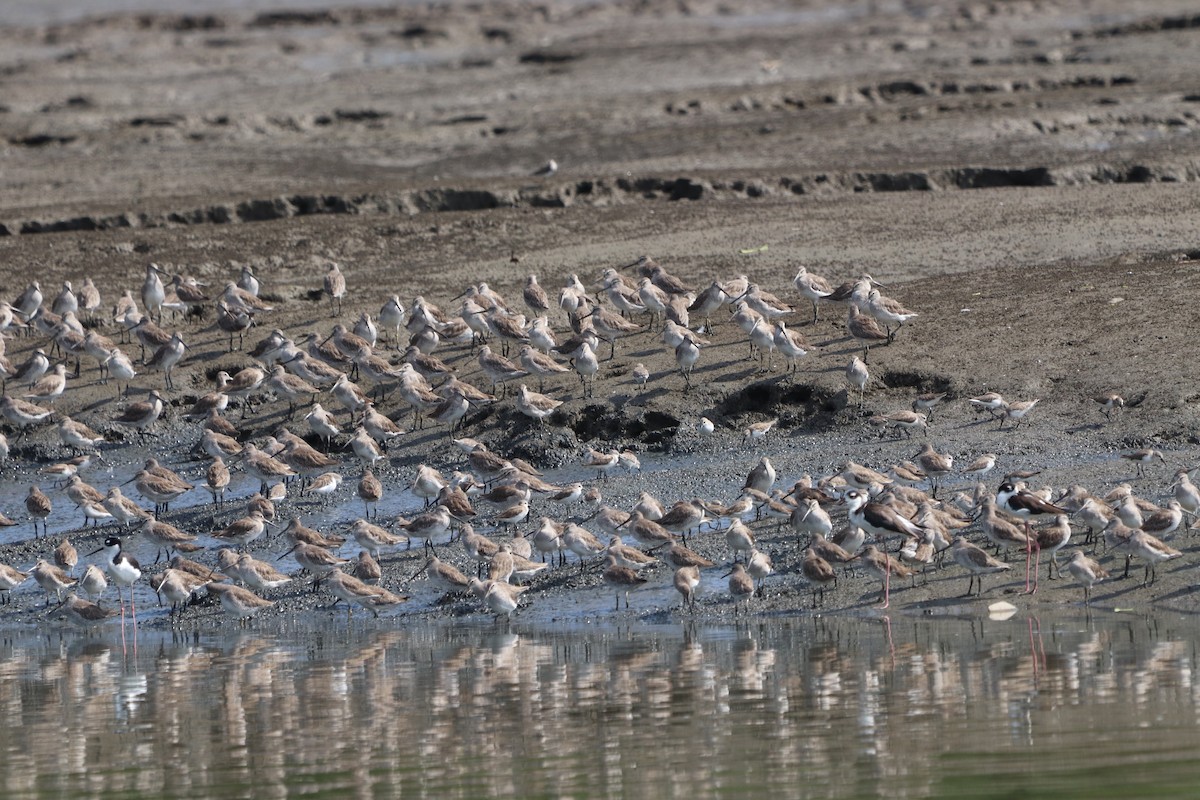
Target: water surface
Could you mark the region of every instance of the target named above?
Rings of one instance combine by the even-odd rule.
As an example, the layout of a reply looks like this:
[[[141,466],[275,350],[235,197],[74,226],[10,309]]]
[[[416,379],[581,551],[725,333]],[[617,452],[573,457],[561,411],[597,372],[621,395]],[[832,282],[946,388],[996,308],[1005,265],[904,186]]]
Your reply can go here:
[[[356,620],[306,627],[284,622],[239,633],[226,628],[180,638],[149,630],[123,643],[118,626],[89,637],[69,628],[14,634],[0,643],[0,700],[8,713],[0,734],[0,793],[7,797],[279,797],[317,791],[336,796],[403,797],[843,797],[1184,796],[1195,792],[1197,730],[1196,643],[1184,621],[1109,615],[1057,620],[795,619],[755,621],[743,627],[637,626],[543,630],[458,622],[396,629],[393,622]]]

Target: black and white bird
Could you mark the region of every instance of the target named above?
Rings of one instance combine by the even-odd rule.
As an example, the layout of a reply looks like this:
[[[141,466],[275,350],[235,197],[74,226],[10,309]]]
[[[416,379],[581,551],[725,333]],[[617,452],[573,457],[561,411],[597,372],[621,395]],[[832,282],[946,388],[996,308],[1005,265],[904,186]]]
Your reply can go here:
[[[124,621],[124,610],[123,597],[121,591],[122,587],[130,587],[131,614],[136,625],[136,608],[134,604],[132,585],[143,576],[139,562],[133,557],[123,552],[121,539],[113,535],[105,539],[104,545],[91,553],[91,555],[103,552],[105,556],[105,569],[111,581],[116,585],[121,612],[122,622]]]
[[[924,534],[924,529],[889,506],[871,500],[868,493],[853,489],[845,493],[845,501],[848,507],[848,516],[851,524],[866,531],[881,540],[887,537],[921,538]]]
[[[1000,485],[996,495],[996,505],[1004,511],[1023,520],[1026,526],[1027,546],[1027,564],[1026,593],[1036,592],[1036,581],[1031,591],[1029,584],[1028,565],[1033,538],[1030,527],[1030,520],[1051,518],[1061,515],[1070,515],[1070,511],[1047,501],[1036,495],[1023,489],[1008,481]],[[1036,576],[1037,563],[1033,569]],[[1038,554],[1040,561],[1040,547]]]

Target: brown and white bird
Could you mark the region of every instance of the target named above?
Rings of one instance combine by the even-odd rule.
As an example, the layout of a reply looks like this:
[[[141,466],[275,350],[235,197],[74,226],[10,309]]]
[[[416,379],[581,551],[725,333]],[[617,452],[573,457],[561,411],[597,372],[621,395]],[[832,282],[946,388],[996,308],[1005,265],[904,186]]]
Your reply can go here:
[[[331,305],[331,315],[335,317],[340,316],[342,309],[342,301],[346,292],[346,282],[345,277],[336,263],[331,262],[323,280],[323,292],[329,297]]]
[[[518,411],[536,421],[540,425],[544,426],[545,422],[563,402],[545,395],[529,390],[525,384],[521,384],[519,394],[516,399],[516,406]]]
[[[849,314],[847,322],[847,329],[851,337],[863,343],[864,347],[863,362],[868,359],[870,345],[882,342],[890,342],[889,334],[884,330],[874,318],[862,312],[856,304],[849,305]]]
[[[979,585],[979,594],[982,594],[982,575],[991,574],[1011,569],[1011,565],[1000,561],[962,537],[958,537],[951,548],[951,552],[957,564],[970,572],[968,589],[964,596],[971,596],[973,583],[978,579]]]
[[[890,576],[894,574],[901,579],[911,577],[913,571],[877,548],[873,545],[866,545],[860,557],[867,572],[882,580],[881,594],[884,602],[877,608],[886,609],[890,604]]]
[[[1085,554],[1083,550],[1076,550],[1067,565],[1068,570],[1077,583],[1083,587],[1085,605],[1090,605],[1090,590],[1095,584],[1109,577],[1109,572],[1097,562]]]
[[[938,480],[947,475],[951,474],[953,466],[953,456],[937,452],[931,443],[926,443],[918,454],[914,457],[916,462],[929,478],[931,486],[931,494],[936,499],[939,486]]]
[[[832,584],[836,589],[837,583],[837,575],[832,565],[818,554],[812,547],[806,549],[801,568],[802,575],[814,586],[813,599],[814,609],[823,599],[827,584]],[[814,319],[816,314],[814,301]]]

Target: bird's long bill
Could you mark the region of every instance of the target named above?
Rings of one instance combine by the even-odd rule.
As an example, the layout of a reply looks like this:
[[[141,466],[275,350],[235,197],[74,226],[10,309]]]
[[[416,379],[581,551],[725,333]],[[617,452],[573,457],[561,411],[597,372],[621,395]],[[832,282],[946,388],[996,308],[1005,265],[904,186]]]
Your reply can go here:
[[[428,559],[414,574],[405,580],[403,585],[406,587],[411,581],[416,579],[421,573],[427,570],[431,563]]]

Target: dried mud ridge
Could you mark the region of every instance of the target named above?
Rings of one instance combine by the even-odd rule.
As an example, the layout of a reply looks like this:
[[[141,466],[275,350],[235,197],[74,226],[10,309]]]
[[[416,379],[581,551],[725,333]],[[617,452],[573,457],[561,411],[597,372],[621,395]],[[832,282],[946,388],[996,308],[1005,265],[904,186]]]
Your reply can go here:
[[[987,189],[1009,187],[1049,187],[1128,183],[1179,183],[1200,181],[1200,161],[1161,165],[1094,164],[1066,167],[967,167],[890,172],[815,173],[798,177],[785,176],[757,179],[726,179],[697,177],[647,177],[588,180],[529,188],[498,189],[445,188],[343,195],[305,194],[225,203],[177,211],[81,215],[64,218],[0,222],[0,236],[81,231],[247,223],[326,214],[381,215],[416,215],[429,213],[473,211],[526,206],[563,208],[575,205],[604,206],[640,202],[719,199],[753,199],[853,192],[895,192]]]

